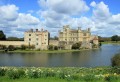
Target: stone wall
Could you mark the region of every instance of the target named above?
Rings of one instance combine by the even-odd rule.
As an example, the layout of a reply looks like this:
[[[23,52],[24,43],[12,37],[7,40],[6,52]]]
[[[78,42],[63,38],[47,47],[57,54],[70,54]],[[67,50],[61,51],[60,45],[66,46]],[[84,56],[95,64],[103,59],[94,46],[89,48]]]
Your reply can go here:
[[[57,40],[49,40],[49,45],[59,46],[57,45],[59,45],[59,41]]]
[[[9,46],[9,45],[18,46],[18,47],[24,44],[25,46],[25,42],[23,41],[0,41],[0,45],[4,45]]]

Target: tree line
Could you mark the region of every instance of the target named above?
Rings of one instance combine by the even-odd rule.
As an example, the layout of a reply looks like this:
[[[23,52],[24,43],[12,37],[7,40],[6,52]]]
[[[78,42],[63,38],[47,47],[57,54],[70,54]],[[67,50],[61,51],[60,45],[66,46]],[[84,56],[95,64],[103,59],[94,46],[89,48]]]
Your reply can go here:
[[[116,35],[114,35],[110,37],[103,37],[99,36],[98,39],[99,37],[99,42],[112,41],[117,41],[115,42],[120,41],[120,36]]]
[[[2,30],[0,30],[0,40],[3,41],[23,41],[24,39],[23,38],[13,37],[6,37],[6,36]]]

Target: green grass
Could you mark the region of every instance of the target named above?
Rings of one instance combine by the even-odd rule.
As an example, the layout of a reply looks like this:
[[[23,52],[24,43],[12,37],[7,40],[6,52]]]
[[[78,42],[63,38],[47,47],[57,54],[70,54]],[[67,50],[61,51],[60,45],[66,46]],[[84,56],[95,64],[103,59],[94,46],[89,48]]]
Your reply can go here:
[[[40,50],[42,51],[36,50],[20,50],[8,51],[10,53],[63,53],[76,52],[83,51],[90,50],[92,49],[83,49],[79,50]],[[2,50],[1,52],[3,52]]]
[[[117,41],[105,41],[107,42],[102,42],[102,44],[120,44],[120,41],[116,42]]]
[[[80,67],[82,68],[76,67],[56,67],[52,68],[38,67],[0,67],[0,82],[120,82],[120,67],[100,67],[92,68],[88,68]],[[20,77],[16,77],[16,75],[18,76]]]

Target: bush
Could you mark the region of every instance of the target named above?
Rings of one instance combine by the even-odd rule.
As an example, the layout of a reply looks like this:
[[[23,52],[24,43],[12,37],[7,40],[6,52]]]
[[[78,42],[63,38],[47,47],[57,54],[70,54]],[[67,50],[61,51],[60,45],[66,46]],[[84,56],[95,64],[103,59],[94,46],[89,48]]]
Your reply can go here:
[[[93,43],[92,46],[92,48],[97,48],[98,46],[97,45]]]
[[[111,82],[115,82],[120,78],[118,76],[110,75],[108,76],[106,76],[105,79],[106,81]]]
[[[54,46],[54,50],[58,50],[58,46]]]
[[[4,45],[0,45],[0,50],[5,50],[7,47]]]
[[[0,68],[0,76],[4,76],[6,72],[6,69]]]
[[[25,73],[23,69],[16,69],[15,68],[7,70],[7,73],[6,73],[9,78],[12,79],[19,79],[21,77],[25,76]]]
[[[36,71],[38,70],[32,69],[30,71],[29,69],[28,76],[30,78],[38,78],[39,77],[39,73]]]
[[[49,45],[48,48],[50,50],[54,50],[54,46],[53,45]]]
[[[13,45],[9,45],[8,48],[9,51],[11,51],[15,50],[15,47]]]
[[[90,74],[91,75],[86,75],[84,76],[84,80],[87,82],[94,82],[92,81],[96,79],[94,75]]]
[[[118,67],[113,67],[112,69],[112,73],[115,73],[120,74],[120,68]]]
[[[76,43],[72,45],[72,49],[80,49],[81,45],[80,41],[79,43]]]
[[[25,45],[21,45],[21,49],[24,50],[28,49],[27,48],[27,46]]]
[[[120,54],[116,54],[111,60],[113,68],[115,66],[120,66]]]

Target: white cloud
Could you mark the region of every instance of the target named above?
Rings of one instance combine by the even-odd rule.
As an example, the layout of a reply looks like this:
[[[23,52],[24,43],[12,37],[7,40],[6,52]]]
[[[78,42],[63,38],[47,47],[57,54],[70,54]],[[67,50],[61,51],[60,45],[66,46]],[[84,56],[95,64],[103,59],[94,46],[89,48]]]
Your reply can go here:
[[[94,19],[101,21],[107,20],[111,15],[110,11],[109,10],[108,5],[104,4],[104,2],[99,2],[101,3],[96,4],[96,6],[94,6],[92,5],[95,9],[93,11],[93,15]],[[93,3],[92,1],[91,5],[92,4]]]
[[[47,9],[49,9],[58,13],[62,14],[66,14],[73,15],[80,14],[81,13],[89,10],[89,8],[86,4],[84,0],[40,0],[38,1],[41,7],[42,4],[42,8],[44,6],[49,8]]]
[[[17,11],[19,8],[14,5],[6,5],[4,6],[0,6],[0,18],[3,20],[16,20],[17,16],[18,16],[18,12]]]
[[[120,27],[120,19],[119,21],[120,17],[120,14],[115,15],[111,14],[111,11],[110,13],[109,9],[108,5],[107,5],[103,2],[98,3],[98,4],[94,2],[93,1],[90,5],[93,7],[93,11],[92,22],[93,20],[95,24],[95,28],[98,29],[94,32],[97,34],[98,34],[102,36],[111,36],[116,34],[120,35],[120,32],[118,30]]]
[[[42,21],[45,27],[47,28],[52,32],[54,31],[50,29],[52,28],[56,29],[56,35],[59,29],[57,29],[62,27],[62,26],[70,23],[70,21],[75,20],[70,16],[73,16],[80,15],[80,14],[85,12],[89,10],[89,8],[86,4],[84,0],[38,0],[38,2],[40,6],[40,7],[44,8],[42,9],[38,12],[40,16],[40,19],[44,20]],[[52,35],[53,33],[50,34],[53,36],[55,35]],[[55,34],[55,31],[54,32]]]
[[[3,30],[7,35],[8,36],[13,35],[14,36],[23,37],[23,33],[24,31],[29,29],[32,28],[36,28],[40,26],[40,24],[41,24],[39,19],[35,17],[30,14],[20,13],[18,13],[19,8],[14,5],[2,5],[4,6],[0,6],[0,30]],[[21,35],[17,35],[20,34],[21,33]]]
[[[39,6],[40,4],[40,9],[38,12],[40,19],[33,16],[31,15],[36,12],[34,11],[25,11],[28,13],[18,13],[19,8],[17,6],[13,5],[4,5],[0,6],[0,29],[6,31],[4,32],[8,34],[6,35],[14,36],[23,37],[23,32],[31,28],[41,28],[41,27],[48,30],[51,34],[51,36],[57,35],[58,34],[58,30],[62,29],[62,26],[65,25],[69,24],[71,27],[77,29],[77,27],[82,27],[82,29],[86,29],[86,28],[90,27],[93,34],[97,34],[103,36],[111,36],[115,34],[116,34],[120,35],[120,17],[120,13],[116,14],[112,14],[109,9],[108,5],[107,5],[103,2],[96,3],[95,1],[91,2],[90,7],[91,5],[91,9],[93,9],[92,16],[89,17],[89,18],[85,16],[81,16],[81,13],[83,13],[89,10],[89,7],[86,5],[85,0],[38,0]]]
[[[91,2],[90,6],[95,7],[96,7],[96,2],[94,1],[92,2]]]

